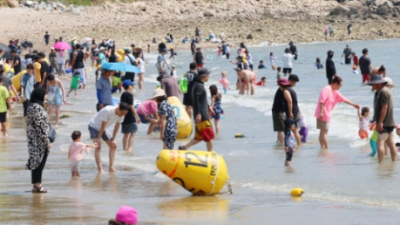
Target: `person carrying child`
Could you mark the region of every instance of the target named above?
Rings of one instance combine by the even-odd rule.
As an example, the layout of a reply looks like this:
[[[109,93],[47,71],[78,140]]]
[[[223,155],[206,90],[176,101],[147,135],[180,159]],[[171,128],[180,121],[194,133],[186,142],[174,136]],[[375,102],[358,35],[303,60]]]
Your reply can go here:
[[[219,121],[224,112],[221,106],[221,100],[222,96],[219,92],[218,94],[218,89],[216,85],[211,85],[209,88],[211,96],[211,106],[214,112],[215,113],[211,115],[214,120],[216,130],[216,134],[219,134],[220,127],[219,126]]]
[[[82,143],[81,132],[79,131],[74,131],[71,136],[73,142],[70,144],[68,152],[68,159],[70,160],[71,164],[71,169],[72,177],[76,176],[80,176],[79,172],[81,164],[81,162],[83,158],[83,151],[85,150],[87,154],[91,153],[89,148],[95,148],[97,147],[96,143],[93,145],[86,144]]]

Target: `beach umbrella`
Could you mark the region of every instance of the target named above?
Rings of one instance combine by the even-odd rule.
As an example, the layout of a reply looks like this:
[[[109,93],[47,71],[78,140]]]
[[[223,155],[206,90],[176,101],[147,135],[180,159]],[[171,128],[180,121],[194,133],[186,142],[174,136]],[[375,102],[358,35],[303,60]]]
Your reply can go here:
[[[88,37],[84,37],[86,38],[81,39],[80,43],[85,44],[83,43],[87,43],[93,40],[91,39],[93,38]]]
[[[7,45],[0,43],[0,49],[4,50],[3,51],[3,53],[1,57],[2,58],[6,58],[7,60],[12,59],[11,50]]]
[[[71,45],[69,43],[62,41],[63,42],[58,42],[53,45],[54,48],[56,49],[65,50],[69,50],[71,49]]]
[[[101,66],[102,69],[115,71],[130,72],[137,73],[141,73],[140,69],[136,66],[131,65],[124,63],[106,63]]]

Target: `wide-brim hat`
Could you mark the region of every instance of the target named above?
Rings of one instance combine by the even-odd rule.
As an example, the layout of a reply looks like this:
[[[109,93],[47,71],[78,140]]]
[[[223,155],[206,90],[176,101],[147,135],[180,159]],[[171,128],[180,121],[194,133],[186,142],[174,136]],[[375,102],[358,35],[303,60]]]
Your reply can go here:
[[[162,89],[155,89],[153,93],[153,98],[157,98],[158,97],[166,95],[165,94],[164,90]]]
[[[380,84],[384,84],[389,83],[383,79],[380,75],[373,75],[372,74],[371,79],[367,84],[369,85]]]
[[[279,79],[277,82],[278,85],[283,86],[290,86],[290,85],[289,81],[285,78],[281,78],[283,79]]]
[[[387,77],[383,78],[383,81],[384,79],[387,83],[387,86],[392,87],[392,88],[396,86],[393,82],[391,78]]]

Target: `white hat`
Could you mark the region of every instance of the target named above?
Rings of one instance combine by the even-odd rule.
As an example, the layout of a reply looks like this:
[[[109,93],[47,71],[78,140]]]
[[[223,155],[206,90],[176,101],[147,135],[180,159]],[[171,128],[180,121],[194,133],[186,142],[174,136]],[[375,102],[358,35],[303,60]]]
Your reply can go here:
[[[97,48],[95,48],[94,51],[99,51],[99,49]]]
[[[386,77],[382,79],[388,83],[386,85],[390,87],[395,87],[395,85],[392,80],[391,78],[387,77]]]
[[[107,48],[103,47],[100,47],[100,51],[105,50]]]
[[[49,48],[52,50],[55,50],[55,48],[53,47]]]
[[[155,89],[153,94],[153,98],[157,98],[158,97],[166,95],[165,94],[164,90],[162,89]]]

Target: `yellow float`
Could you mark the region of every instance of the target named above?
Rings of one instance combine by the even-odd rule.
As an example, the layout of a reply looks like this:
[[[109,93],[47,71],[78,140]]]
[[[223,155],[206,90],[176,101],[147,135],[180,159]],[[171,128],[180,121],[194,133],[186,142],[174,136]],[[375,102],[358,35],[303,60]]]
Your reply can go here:
[[[116,53],[117,59],[118,62],[122,62],[124,58],[124,55],[122,54],[123,55]]]
[[[14,74],[14,69],[12,68],[11,67],[8,63],[5,63],[3,64],[4,68],[4,74],[6,74],[11,70]]]
[[[193,125],[191,120],[187,113],[182,104],[178,98],[174,96],[168,97],[168,101],[171,105],[174,110],[177,122],[177,126],[178,132],[177,137],[178,139],[182,139],[190,137],[192,133],[193,129]]]
[[[18,92],[19,92],[20,88],[21,80],[22,76],[26,73],[26,70],[22,70],[21,72],[11,78],[13,85]]]
[[[292,193],[290,193],[292,197],[298,197],[302,196],[303,192],[304,193],[303,189],[299,188],[295,188],[290,192]]]
[[[194,195],[199,196],[211,195],[218,194],[227,182],[230,193],[232,193],[230,186],[228,173],[226,164],[223,158],[215,152],[199,151],[195,151],[189,150],[185,151],[175,150],[162,150],[159,154],[156,161],[156,165],[159,170],[174,181]]]
[[[122,49],[117,49],[116,53],[120,55],[124,55],[124,50]]]

